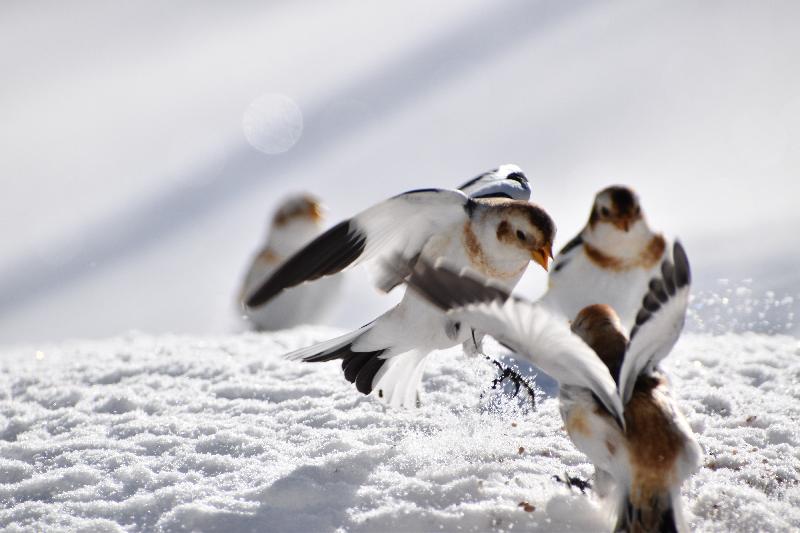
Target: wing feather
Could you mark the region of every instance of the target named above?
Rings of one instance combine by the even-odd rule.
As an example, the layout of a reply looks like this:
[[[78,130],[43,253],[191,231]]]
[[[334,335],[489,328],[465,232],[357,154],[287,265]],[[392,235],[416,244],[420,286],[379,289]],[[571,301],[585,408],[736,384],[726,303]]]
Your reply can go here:
[[[591,390],[623,427],[622,406],[615,382],[606,366],[589,346],[571,332],[566,321],[537,304],[518,298],[510,297],[508,292],[468,272],[455,273],[440,261],[434,268],[420,260],[406,282],[410,287],[448,314],[452,319],[466,324],[478,331],[490,335],[520,355],[526,358],[562,384],[580,386]]]
[[[682,244],[676,240],[673,247],[672,259],[666,258],[662,263],[660,277],[652,280],[649,285],[649,290],[643,299],[641,307],[636,319],[636,324],[632,330],[620,373],[619,388],[624,405],[630,399],[636,382],[640,374],[647,369],[652,369],[667,356],[677,341],[683,328],[689,297],[691,278],[689,261]]]
[[[381,203],[327,230],[288,259],[261,282],[253,292],[248,295],[246,304],[251,307],[263,305],[285,289],[345,270],[361,263],[383,256],[399,255],[406,259],[418,255],[427,241],[438,231],[448,230],[455,224],[463,223],[468,217],[466,209],[471,200],[460,191],[444,189],[425,189],[402,194]],[[385,288],[386,280],[381,280],[378,285]]]

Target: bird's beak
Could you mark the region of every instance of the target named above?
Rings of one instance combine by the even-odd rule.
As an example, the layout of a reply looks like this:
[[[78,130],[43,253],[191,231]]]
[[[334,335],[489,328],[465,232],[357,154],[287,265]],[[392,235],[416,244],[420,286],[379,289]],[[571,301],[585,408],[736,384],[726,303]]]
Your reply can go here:
[[[621,218],[623,219],[617,219],[613,221],[613,224],[619,229],[628,233],[631,223],[630,219],[626,218]]]
[[[552,250],[552,246],[549,244],[539,249],[531,251],[531,259],[541,266],[545,271],[549,271],[549,260],[553,257]]]

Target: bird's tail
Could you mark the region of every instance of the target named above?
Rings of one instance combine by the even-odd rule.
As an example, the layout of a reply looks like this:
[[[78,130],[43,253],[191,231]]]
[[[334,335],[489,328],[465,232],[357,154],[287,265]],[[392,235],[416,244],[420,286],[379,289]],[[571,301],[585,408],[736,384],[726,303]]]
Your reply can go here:
[[[291,360],[301,360],[307,362],[323,362],[338,359],[342,359],[342,369],[347,380],[355,384],[357,389],[364,394],[372,393],[376,375],[388,361],[384,358],[379,357],[387,350],[383,349],[368,351],[353,351],[353,344],[363,335],[370,331],[374,325],[374,321],[354,331],[333,339],[288,353],[285,357]]]
[[[667,489],[641,498],[631,496],[631,491],[624,493],[619,502],[619,511],[614,532],[637,533],[677,533],[686,529],[680,506],[680,497],[678,491],[671,491]]]
[[[386,364],[375,380],[375,388],[379,397],[386,403],[394,407],[401,407],[410,408],[418,406],[419,400],[418,393],[421,380],[424,370],[427,353],[415,351],[411,351],[396,355],[387,360]]]

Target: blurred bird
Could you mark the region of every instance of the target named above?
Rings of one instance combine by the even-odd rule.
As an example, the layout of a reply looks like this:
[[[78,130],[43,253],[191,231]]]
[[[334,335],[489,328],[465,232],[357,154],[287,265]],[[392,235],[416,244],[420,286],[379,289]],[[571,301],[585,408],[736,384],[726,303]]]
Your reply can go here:
[[[519,167],[513,164],[504,164],[496,169],[483,173],[461,185],[458,189],[468,196],[474,199],[483,198],[505,198],[517,200],[529,201],[531,192],[527,178]]]
[[[307,194],[302,194],[287,198],[279,207],[272,219],[267,241],[253,259],[243,282],[239,297],[241,304],[264,278],[279,267],[282,262],[319,234],[322,228],[323,210],[317,199]],[[256,330],[275,330],[317,321],[333,304],[341,282],[341,278],[329,278],[319,283],[296,288],[282,294],[267,305],[254,309],[248,308],[244,309],[247,318]]]
[[[463,191],[443,189],[423,189],[398,195],[336,225],[291,257],[253,292],[247,302],[248,306],[258,306],[270,300],[286,288],[336,273],[369,260],[376,269],[375,285],[386,292],[401,283],[403,274],[384,267],[385,259],[398,256],[412,266],[419,258],[431,260],[444,255],[458,265],[469,266],[511,288],[517,283],[532,259],[547,270],[556,227],[548,214],[539,207],[524,201],[508,199],[529,194],[526,178],[515,165],[505,165],[466,184],[465,189],[480,194],[480,198],[470,198]],[[378,396],[391,405],[414,406],[417,402],[417,387],[424,369],[425,358],[432,350],[448,348],[461,343],[474,353],[479,349],[479,340],[471,330],[449,320],[413,293],[406,293],[398,305],[356,331],[288,354],[287,358],[313,362],[341,359],[345,377],[366,395],[376,389]]]
[[[540,301],[550,309],[560,312],[567,318],[572,318],[585,306],[597,303],[609,304],[615,311],[626,329],[632,328],[642,298],[647,291],[647,284],[657,271],[669,247],[668,243],[662,235],[652,231],[645,220],[637,195],[632,189],[622,186],[612,186],[601,191],[596,195],[589,219],[582,231],[565,246],[556,257],[549,275],[549,289]]]
[[[683,326],[689,296],[690,272],[688,259],[682,246],[676,242],[670,258],[665,258],[640,305],[637,322],[628,339],[617,315],[611,307],[601,304],[587,306],[578,313],[569,331],[563,321],[540,305],[509,297],[504,289],[463,272],[459,274],[443,266],[434,267],[419,261],[405,282],[445,312],[451,320],[457,320],[488,334],[534,363],[560,382],[560,409],[569,437],[596,467],[595,488],[602,497],[612,494],[617,517],[614,531],[639,532],[675,532],[687,529],[679,498],[681,484],[699,468],[703,452],[669,393],[667,380],[657,367],[677,341]]]

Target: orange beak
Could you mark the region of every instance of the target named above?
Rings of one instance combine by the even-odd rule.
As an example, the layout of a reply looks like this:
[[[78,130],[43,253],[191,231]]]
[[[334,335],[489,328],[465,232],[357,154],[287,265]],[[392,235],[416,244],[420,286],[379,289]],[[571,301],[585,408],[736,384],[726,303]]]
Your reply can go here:
[[[553,247],[549,244],[541,248],[531,252],[531,259],[541,266],[545,271],[549,271],[549,260],[553,258],[552,248]]]
[[[617,228],[622,230],[626,232],[628,232],[630,227],[631,222],[630,219],[624,218],[626,219],[617,219],[613,221],[613,223]]]

